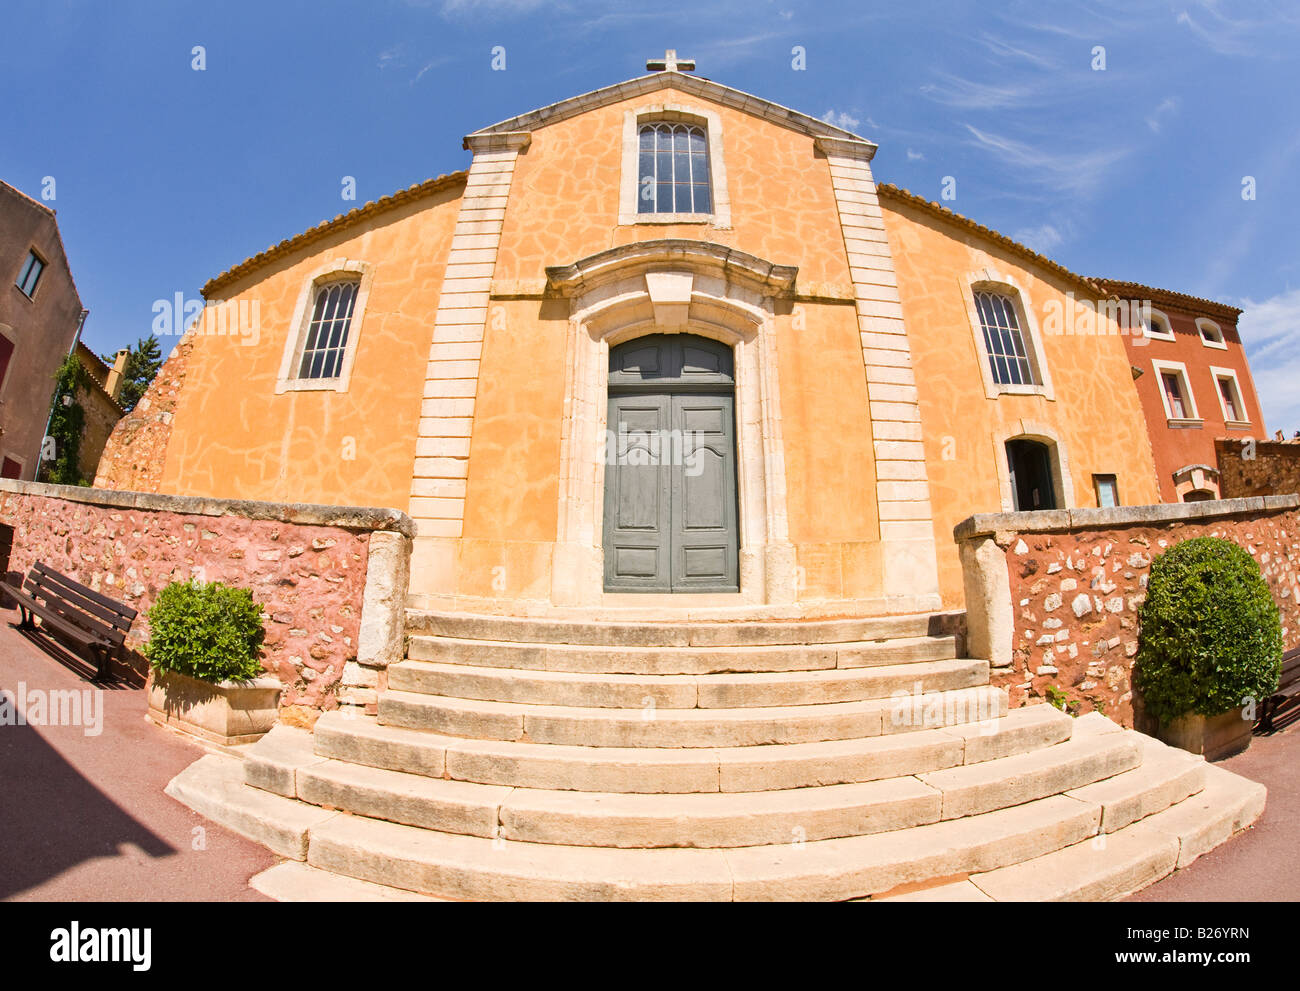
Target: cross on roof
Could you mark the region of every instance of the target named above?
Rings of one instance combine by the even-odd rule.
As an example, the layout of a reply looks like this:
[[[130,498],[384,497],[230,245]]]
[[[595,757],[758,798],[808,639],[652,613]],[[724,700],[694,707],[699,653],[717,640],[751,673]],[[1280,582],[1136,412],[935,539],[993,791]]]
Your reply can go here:
[[[695,59],[678,59],[676,49],[667,50],[663,59],[652,59],[647,61],[646,68],[653,71],[667,71],[671,72],[682,71],[694,71],[696,67]]]

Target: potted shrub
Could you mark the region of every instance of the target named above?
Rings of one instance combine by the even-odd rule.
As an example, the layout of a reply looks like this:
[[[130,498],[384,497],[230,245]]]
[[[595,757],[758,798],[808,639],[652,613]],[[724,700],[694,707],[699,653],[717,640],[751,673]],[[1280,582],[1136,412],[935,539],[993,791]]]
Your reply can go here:
[[[1214,760],[1248,747],[1257,705],[1277,688],[1281,667],[1282,645],[1279,611],[1255,561],[1246,550],[1225,538],[1197,537],[1178,544],[1152,562],[1146,599],[1140,612],[1140,640],[1133,677],[1147,725],[1138,727],[1169,743]]]
[[[149,612],[150,639],[143,650],[150,664],[149,708],[152,719],[211,742],[230,745],[252,742],[266,733],[276,721],[281,684],[278,679],[264,676],[259,656],[265,634],[260,611],[249,590],[221,584],[191,581],[171,584],[162,589]]]

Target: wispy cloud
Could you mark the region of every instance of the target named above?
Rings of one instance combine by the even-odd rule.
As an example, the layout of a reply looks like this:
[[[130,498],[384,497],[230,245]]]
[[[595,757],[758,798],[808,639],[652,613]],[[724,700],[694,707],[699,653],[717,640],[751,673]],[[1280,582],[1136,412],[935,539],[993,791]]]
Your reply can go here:
[[[972,144],[998,155],[1004,163],[1018,168],[1024,180],[1047,188],[1074,195],[1090,194],[1107,179],[1106,172],[1130,153],[1129,148],[1113,146],[1084,151],[1068,146],[1058,150],[1038,147],[980,130],[966,123],[965,128],[973,136]]]
[[[833,126],[852,131],[859,126],[860,120],[846,112],[830,109],[822,116],[821,120]]]
[[[1252,28],[1247,22],[1232,22],[1218,15],[1215,31],[1205,27],[1186,10],[1182,10],[1175,19],[1177,24],[1186,28],[1200,41],[1217,54],[1228,56],[1255,56],[1261,54],[1261,47],[1242,36]],[[1205,7],[1204,9],[1214,14],[1213,8]]]
[[[1177,98],[1170,97],[1163,100],[1145,119],[1148,128],[1154,133],[1160,133],[1164,117],[1176,112],[1180,104]]]
[[[1021,243],[1041,254],[1045,255],[1065,241],[1064,235],[1054,226],[1050,224],[1043,224],[1036,227],[1020,229],[1011,234],[1012,239]]]
[[[1043,88],[1030,81],[1001,84],[987,84],[943,73],[941,83],[924,85],[919,89],[925,96],[943,105],[963,109],[987,110],[1002,109],[1023,106],[1043,99]]]
[[[1266,424],[1273,430],[1282,429],[1289,436],[1300,429],[1300,390],[1295,387],[1300,378],[1300,289],[1293,289],[1256,303],[1248,298],[1240,304],[1245,311],[1239,321],[1239,329],[1251,362],[1252,376],[1258,390]]]
[[[906,156],[908,161],[925,161],[925,155],[909,147],[906,151]]]
[[[979,40],[991,53],[1002,58],[1016,59],[1028,62],[1041,68],[1052,69],[1057,68],[1057,62],[1048,56],[1026,50],[988,33],[984,33]]]

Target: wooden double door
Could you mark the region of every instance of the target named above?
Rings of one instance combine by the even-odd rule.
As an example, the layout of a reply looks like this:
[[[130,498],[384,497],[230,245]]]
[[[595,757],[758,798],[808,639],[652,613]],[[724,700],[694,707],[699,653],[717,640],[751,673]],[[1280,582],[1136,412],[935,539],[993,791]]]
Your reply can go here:
[[[646,336],[621,344],[610,351],[603,541],[606,592],[734,592],[739,590],[738,557],[739,550],[734,397],[734,360],[731,348],[703,337],[683,334]]]

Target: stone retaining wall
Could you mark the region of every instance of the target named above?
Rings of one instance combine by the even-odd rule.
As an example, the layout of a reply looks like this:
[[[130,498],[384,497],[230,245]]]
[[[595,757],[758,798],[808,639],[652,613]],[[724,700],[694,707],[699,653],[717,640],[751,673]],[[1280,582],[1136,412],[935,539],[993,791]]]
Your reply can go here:
[[[1198,536],[1224,537],[1246,548],[1258,562],[1278,604],[1286,649],[1300,645],[1300,496],[1275,496],[1199,503],[970,516],[954,529],[962,559],[967,608],[968,653],[991,660],[994,683],[1009,689],[1013,707],[1045,696],[1055,684],[1084,712],[1097,709],[1126,726],[1133,726],[1131,668],[1138,646],[1138,613],[1144,601],[1151,560],[1173,544]]]
[[[1233,439],[1220,439],[1216,442],[1216,456],[1220,479],[1220,492],[1226,498],[1233,498],[1300,493],[1300,443]]]
[[[164,585],[193,577],[247,587],[262,607],[266,633],[263,663],[286,687],[280,705],[289,721],[312,721],[314,713],[343,703],[372,704],[385,666],[401,657],[412,522],[403,512],[387,509],[280,504],[154,495],[0,480],[0,523],[14,527],[9,571],[24,573],[37,559],[140,612],[128,636],[127,645],[137,651],[148,639],[147,611]]]

